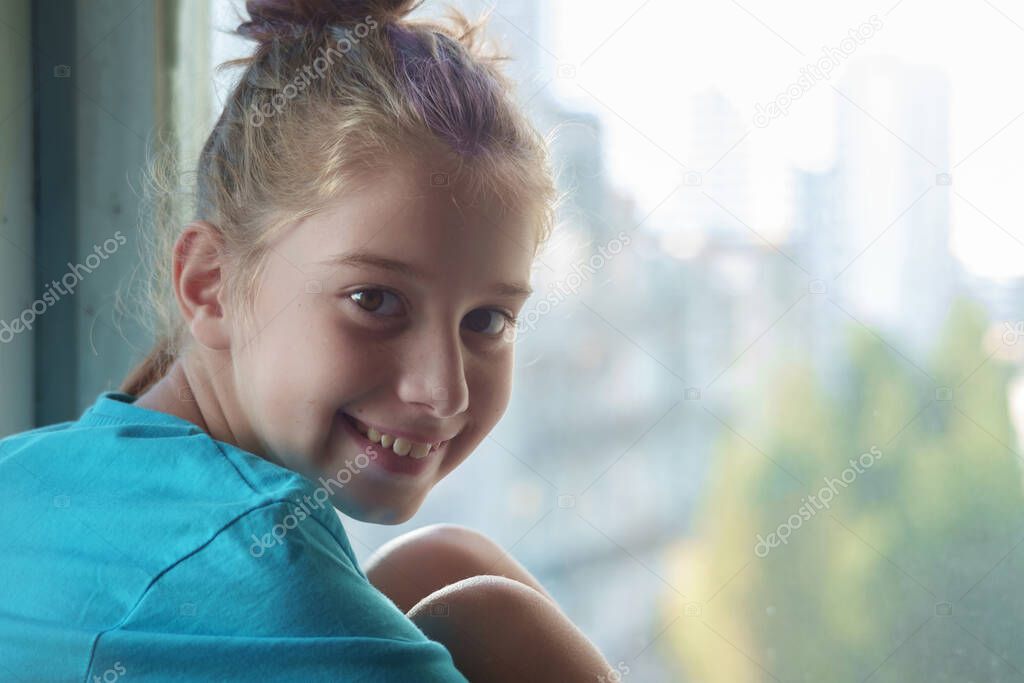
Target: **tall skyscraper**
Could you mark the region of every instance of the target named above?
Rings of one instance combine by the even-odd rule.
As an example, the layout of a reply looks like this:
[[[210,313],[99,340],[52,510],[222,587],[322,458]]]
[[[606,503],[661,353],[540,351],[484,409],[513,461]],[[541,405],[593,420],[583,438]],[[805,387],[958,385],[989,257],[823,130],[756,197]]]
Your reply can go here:
[[[693,169],[684,175],[685,188],[677,197],[684,223],[689,228],[694,227],[705,233],[712,233],[719,238],[740,237],[745,243],[752,236],[730,213],[750,221],[747,213],[750,203],[750,184],[747,151],[742,141],[747,128],[735,108],[722,92],[712,89],[698,94],[691,100],[691,126],[683,161]]]
[[[840,259],[836,285],[841,297],[863,321],[896,336],[918,355],[929,348],[946,316],[954,287],[955,267],[949,247],[950,224],[949,127],[950,94],[946,75],[936,67],[912,66],[890,57],[851,62],[847,75],[839,84],[837,177],[842,228],[837,244]]]

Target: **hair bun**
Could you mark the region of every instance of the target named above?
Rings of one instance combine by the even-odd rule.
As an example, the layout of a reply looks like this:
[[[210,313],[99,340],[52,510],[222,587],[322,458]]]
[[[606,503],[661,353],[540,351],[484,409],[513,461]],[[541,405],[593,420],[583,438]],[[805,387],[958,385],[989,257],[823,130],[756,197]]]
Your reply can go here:
[[[278,38],[295,36],[306,29],[321,29],[326,26],[361,21],[370,15],[383,22],[397,21],[415,9],[423,0],[246,0],[246,9],[251,19],[237,28],[238,34],[262,43]]]

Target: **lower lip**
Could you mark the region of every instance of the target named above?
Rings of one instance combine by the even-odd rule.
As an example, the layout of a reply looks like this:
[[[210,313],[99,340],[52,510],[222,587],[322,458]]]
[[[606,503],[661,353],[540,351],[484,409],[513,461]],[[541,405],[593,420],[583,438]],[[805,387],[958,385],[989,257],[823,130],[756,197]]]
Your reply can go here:
[[[440,457],[444,447],[437,451],[430,452],[426,457],[418,459],[408,456],[399,456],[390,448],[386,448],[380,444],[370,441],[367,436],[358,431],[346,416],[340,417],[346,431],[360,447],[361,452],[368,454],[372,461],[376,466],[393,473],[407,475],[417,475],[433,465],[433,461]],[[371,457],[375,451],[379,455],[375,458]]]

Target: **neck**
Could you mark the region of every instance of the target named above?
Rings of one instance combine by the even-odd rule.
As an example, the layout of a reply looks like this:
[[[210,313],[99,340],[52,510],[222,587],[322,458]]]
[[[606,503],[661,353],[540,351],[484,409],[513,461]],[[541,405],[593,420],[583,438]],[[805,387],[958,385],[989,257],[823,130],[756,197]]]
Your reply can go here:
[[[180,357],[173,362],[164,376],[136,399],[134,403],[140,407],[170,414],[195,424],[216,439],[233,443],[237,443],[232,435],[214,387],[209,381],[203,379],[205,375],[202,367],[198,368],[186,357]]]

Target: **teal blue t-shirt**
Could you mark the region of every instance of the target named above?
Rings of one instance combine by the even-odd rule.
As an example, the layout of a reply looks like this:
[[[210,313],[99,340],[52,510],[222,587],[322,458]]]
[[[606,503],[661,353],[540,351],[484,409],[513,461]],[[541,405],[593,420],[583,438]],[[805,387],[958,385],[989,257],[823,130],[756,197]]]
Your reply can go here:
[[[184,419],[133,405],[134,396],[106,391],[77,419],[0,439],[0,681],[232,681],[465,682],[445,648],[427,637],[369,581],[357,561],[340,520],[316,482],[212,437]]]

